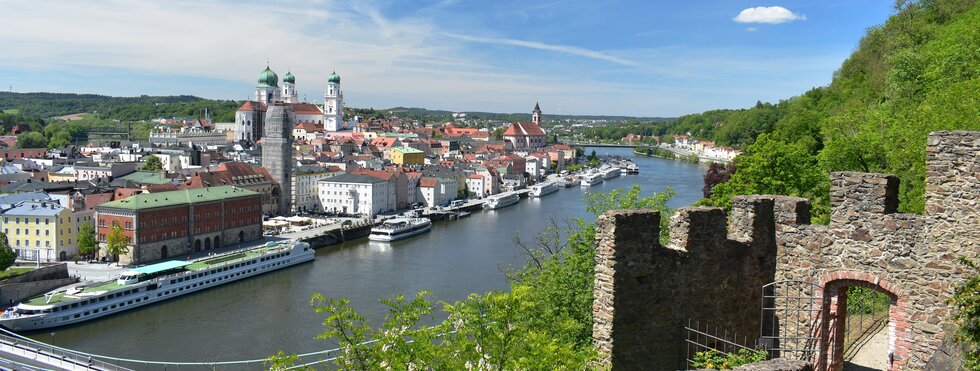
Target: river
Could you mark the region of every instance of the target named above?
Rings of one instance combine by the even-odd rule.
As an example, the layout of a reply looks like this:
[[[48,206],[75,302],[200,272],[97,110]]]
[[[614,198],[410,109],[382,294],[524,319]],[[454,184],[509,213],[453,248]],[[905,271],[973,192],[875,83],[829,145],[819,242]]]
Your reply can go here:
[[[521,251],[512,241],[515,232],[528,239],[549,226],[550,218],[578,217],[592,219],[582,202],[585,192],[605,192],[638,184],[648,193],[672,186],[678,194],[669,204],[673,207],[688,205],[701,198],[703,165],[633,155],[630,148],[594,148],[598,154],[613,154],[633,158],[640,168],[640,175],[620,176],[593,188],[566,188],[542,198],[521,200],[517,205],[493,211],[480,211],[465,219],[436,223],[430,233],[389,244],[368,242],[366,238],[318,250],[314,262],[290,268],[78,325],[31,334],[32,338],[64,347],[103,355],[150,360],[185,362],[207,362],[266,358],[280,350],[293,354],[326,349],[330,344],[314,338],[324,330],[321,325],[324,315],[315,313],[309,302],[311,294],[317,292],[329,297],[346,297],[360,311],[375,320],[384,314],[378,299],[398,294],[410,296],[421,290],[429,290],[434,301],[454,301],[463,299],[470,293],[507,289],[507,283],[501,269],[508,265],[520,266],[523,262]],[[147,366],[118,362],[122,366],[143,369]]]

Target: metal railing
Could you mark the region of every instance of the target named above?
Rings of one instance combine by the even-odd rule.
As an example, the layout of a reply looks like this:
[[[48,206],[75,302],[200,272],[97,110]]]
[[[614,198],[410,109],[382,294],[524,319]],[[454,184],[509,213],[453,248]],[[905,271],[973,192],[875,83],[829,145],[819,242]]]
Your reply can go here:
[[[124,371],[130,369],[95,359],[89,356],[64,349],[51,346],[42,343],[29,341],[5,335],[0,335],[0,351],[25,358],[32,359],[38,362],[65,369],[110,370],[117,370]]]
[[[703,324],[699,321],[693,321],[689,319],[687,324],[684,328],[685,336],[686,355],[684,369],[690,369],[691,365],[695,362],[695,356],[701,352],[716,352],[726,357],[742,350],[750,352],[756,352],[759,351],[749,345],[750,341],[748,337],[734,332],[730,332],[726,329],[719,329],[717,326],[713,327],[707,324]]]

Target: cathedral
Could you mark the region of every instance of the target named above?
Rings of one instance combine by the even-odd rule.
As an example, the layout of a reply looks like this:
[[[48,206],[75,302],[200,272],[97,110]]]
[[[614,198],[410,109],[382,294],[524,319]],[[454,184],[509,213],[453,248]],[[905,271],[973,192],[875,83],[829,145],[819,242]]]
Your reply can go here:
[[[348,129],[343,119],[343,97],[340,87],[340,77],[335,71],[329,76],[322,106],[310,103],[301,103],[298,97],[295,82],[295,76],[288,72],[284,76],[280,87],[278,75],[268,67],[259,74],[254,99],[245,102],[236,112],[235,118],[236,128],[236,141],[243,142],[255,142],[262,138],[266,119],[266,113],[271,105],[281,103],[290,106],[293,116],[290,121],[294,124],[310,123],[321,126],[327,131],[336,131]]]

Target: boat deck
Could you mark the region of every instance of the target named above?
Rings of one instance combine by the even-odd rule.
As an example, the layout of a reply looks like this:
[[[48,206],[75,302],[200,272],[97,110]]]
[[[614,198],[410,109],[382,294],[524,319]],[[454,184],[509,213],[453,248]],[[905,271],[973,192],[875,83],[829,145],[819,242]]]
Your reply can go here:
[[[85,299],[87,297],[94,297],[106,292],[122,288],[129,285],[120,285],[114,280],[96,283],[82,287],[80,291],[69,296],[63,288],[48,298],[44,295],[42,295],[23,301],[24,304],[35,306],[54,305]],[[289,249],[288,245],[282,245],[278,244],[274,246],[266,246],[252,249],[247,251],[236,252],[200,260],[184,266],[187,271],[192,271],[205,270],[217,266],[223,266],[229,264],[254,258],[264,254],[279,251],[286,251]]]

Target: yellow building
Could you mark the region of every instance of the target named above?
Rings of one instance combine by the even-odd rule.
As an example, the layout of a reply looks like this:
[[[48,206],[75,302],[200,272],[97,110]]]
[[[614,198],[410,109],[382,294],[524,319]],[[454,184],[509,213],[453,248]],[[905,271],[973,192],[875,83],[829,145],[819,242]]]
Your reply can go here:
[[[68,209],[53,201],[24,201],[3,212],[3,229],[11,249],[16,250],[19,260],[45,262],[64,261],[77,255],[77,244],[75,220]]]
[[[391,156],[392,163],[400,165],[424,165],[424,152],[410,147],[397,147],[392,149]]]

